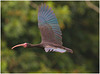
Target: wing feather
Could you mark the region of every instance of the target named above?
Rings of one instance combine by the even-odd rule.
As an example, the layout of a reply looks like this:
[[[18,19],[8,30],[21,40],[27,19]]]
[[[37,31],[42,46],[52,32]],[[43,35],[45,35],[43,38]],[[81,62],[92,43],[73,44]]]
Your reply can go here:
[[[67,51],[65,49],[57,48],[50,47],[46,47],[45,50],[45,52],[58,52],[63,53]]]
[[[42,42],[49,42],[57,44],[62,45],[62,35],[61,37],[62,34],[58,23],[57,19],[55,15],[51,9],[50,7],[49,9],[47,5],[46,7],[45,3],[43,6],[43,4],[39,7],[38,16],[38,24],[41,34],[42,38]]]

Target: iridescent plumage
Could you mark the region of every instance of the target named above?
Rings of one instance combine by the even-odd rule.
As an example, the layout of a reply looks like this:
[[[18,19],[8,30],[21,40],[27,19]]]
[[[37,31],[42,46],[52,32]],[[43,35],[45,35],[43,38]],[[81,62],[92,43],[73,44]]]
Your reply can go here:
[[[42,40],[46,42],[51,42],[62,45],[62,37],[61,36],[62,34],[60,29],[59,26],[57,19],[55,15],[51,9],[51,7],[49,10],[48,6],[42,4],[40,8],[39,6],[38,17],[38,25],[40,29],[42,37]]]

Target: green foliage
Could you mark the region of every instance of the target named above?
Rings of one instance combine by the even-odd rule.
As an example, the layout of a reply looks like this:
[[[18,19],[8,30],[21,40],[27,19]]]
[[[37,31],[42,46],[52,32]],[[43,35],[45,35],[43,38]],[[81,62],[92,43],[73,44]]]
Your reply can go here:
[[[78,2],[68,2],[70,1],[62,2],[54,2],[52,1],[44,2],[51,7],[55,14],[57,18],[61,29],[63,34],[62,36],[63,38],[63,45],[72,49],[74,52],[73,54],[67,53],[68,52],[61,54],[62,53],[51,52],[53,53],[47,52],[49,53],[44,52],[44,50],[36,48],[21,48],[23,47],[16,48],[13,50],[11,50],[11,47],[19,43],[23,43],[26,42],[36,44],[40,42],[41,42],[41,37],[40,32],[38,26],[38,7],[42,2],[21,1],[5,1],[3,2],[2,0],[1,7],[2,12],[1,10],[2,15],[1,20],[1,33],[2,36],[1,41],[1,68],[2,73],[21,72],[32,73],[36,72],[38,73],[43,72],[48,73],[46,72],[53,73],[51,72],[58,73],[63,73],[67,72],[71,73],[76,72],[76,73],[80,72],[84,73],[85,72],[99,72],[99,66],[98,68],[99,62],[99,43],[98,45],[99,39],[99,26],[98,24],[99,20],[98,13],[92,9],[88,7],[84,1]],[[91,2],[94,4],[95,4],[97,7],[99,3],[97,2]]]

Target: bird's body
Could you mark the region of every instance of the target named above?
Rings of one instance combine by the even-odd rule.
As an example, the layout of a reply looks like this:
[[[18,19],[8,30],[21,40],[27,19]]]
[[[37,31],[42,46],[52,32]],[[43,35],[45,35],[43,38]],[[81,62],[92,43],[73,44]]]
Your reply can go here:
[[[40,44],[36,44],[34,45],[29,43],[19,44],[13,47],[12,48],[12,49],[19,46],[28,47],[35,47],[44,48],[46,52],[53,51],[63,53],[67,51],[68,52],[69,52],[73,53],[74,52],[70,49],[63,46],[62,45],[62,36],[60,35],[62,35],[58,22],[56,17],[52,10],[48,8],[48,6],[42,4],[39,8],[38,15],[38,25],[41,33],[42,41]]]

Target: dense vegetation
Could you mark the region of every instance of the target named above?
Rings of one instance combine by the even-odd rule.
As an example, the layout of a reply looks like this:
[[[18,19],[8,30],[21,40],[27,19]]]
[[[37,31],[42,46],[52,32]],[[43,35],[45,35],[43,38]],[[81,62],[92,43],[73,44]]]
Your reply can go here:
[[[99,68],[99,23],[99,13],[92,9],[87,6],[86,2],[83,1],[79,2],[68,2],[70,1],[62,2],[44,2],[50,7],[51,7],[55,14],[58,20],[60,27],[62,31],[63,43],[64,46],[71,48],[74,52],[73,54],[67,53],[68,52],[61,54],[62,53],[52,52],[53,53],[49,52],[48,53],[44,52],[44,50],[37,48],[26,48],[20,47],[16,48],[13,50],[11,50],[11,47],[17,44],[26,42],[36,44],[41,42],[41,38],[40,33],[38,26],[38,19],[37,21],[38,15],[38,7],[41,3],[45,3],[43,2],[39,2],[23,1],[25,2],[20,1],[14,2],[10,1],[6,2],[8,1],[3,2],[2,0],[1,7],[1,32],[1,71],[4,72],[30,72],[28,73],[37,72],[60,72],[58,73],[67,72],[72,72],[70,73],[77,72],[98,72]],[[95,2],[90,2],[92,3],[96,6],[99,7],[99,3],[97,1]]]

